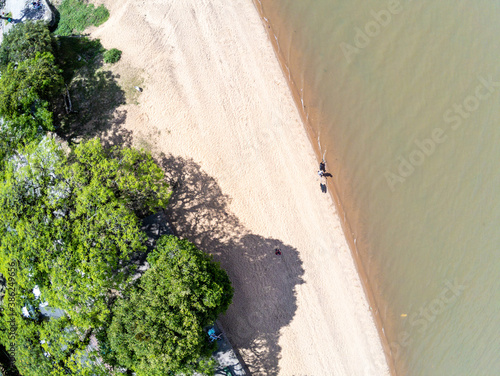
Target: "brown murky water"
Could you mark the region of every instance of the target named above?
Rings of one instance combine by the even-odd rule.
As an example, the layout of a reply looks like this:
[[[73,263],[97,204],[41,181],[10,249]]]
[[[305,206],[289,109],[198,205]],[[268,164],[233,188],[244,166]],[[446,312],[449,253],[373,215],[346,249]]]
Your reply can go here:
[[[288,0],[261,0],[264,13],[270,22],[290,71],[290,76],[301,93],[302,102],[313,128],[313,133],[334,177],[348,219],[353,229],[357,247],[374,292],[399,375],[440,375],[500,375],[500,290],[498,250],[500,246],[500,147],[496,147],[500,137],[500,2],[491,0],[468,2],[434,1]]]

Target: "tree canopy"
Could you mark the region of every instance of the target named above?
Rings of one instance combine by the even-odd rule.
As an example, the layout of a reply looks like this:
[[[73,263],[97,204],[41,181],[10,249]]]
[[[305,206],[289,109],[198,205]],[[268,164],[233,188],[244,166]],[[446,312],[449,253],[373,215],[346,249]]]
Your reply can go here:
[[[213,364],[209,357],[213,350],[202,328],[213,323],[218,315],[227,309],[232,300],[233,290],[226,272],[208,256],[186,240],[180,240],[173,236],[163,236],[157,243],[156,248],[147,258],[150,268],[125,294],[125,298],[118,301],[113,310],[114,316],[108,332],[109,341],[119,363],[134,371],[139,376],[156,376],[181,373],[188,375],[198,371],[207,374],[213,373]]]
[[[22,375],[63,375],[69,370],[80,375],[109,375],[109,370],[102,371],[95,361],[98,350],[88,348],[91,334],[95,334],[109,323],[113,292],[124,290],[134,273],[128,262],[131,253],[145,251],[145,234],[141,231],[136,213],[147,213],[167,204],[170,193],[161,170],[147,153],[127,148],[104,149],[98,139],[82,143],[66,155],[56,141],[46,137],[39,143],[31,143],[9,158],[0,177],[0,273],[9,276],[7,264],[13,262],[17,263],[16,286],[16,363]],[[43,302],[65,311],[64,317],[47,320],[40,316],[39,305]],[[0,340],[5,344],[12,342],[7,338],[9,318],[5,315],[0,321]],[[29,317],[21,316],[21,307],[28,307]],[[35,286],[40,292],[40,297],[34,297]]]
[[[59,93],[63,86],[63,82],[60,69],[55,65],[54,56],[48,52],[41,53],[37,52],[33,58],[27,59],[19,63],[9,63],[7,67],[2,73],[0,81],[0,116],[9,119],[25,114],[30,114],[36,118],[39,108],[46,108],[48,102],[54,98]],[[46,126],[43,122],[40,124],[51,128],[51,124]]]
[[[46,320],[37,311],[37,305],[41,302],[32,296],[25,290],[19,290],[17,306],[19,312],[14,316],[10,314],[0,315],[0,341],[5,344],[12,343],[12,338],[7,338],[12,326],[11,317],[15,318],[15,345],[16,367],[23,376],[64,376],[70,374],[90,376],[107,376],[111,373],[100,363],[98,358],[99,354],[98,349],[89,346],[92,329],[85,330],[76,326],[68,316]],[[20,311],[23,305],[30,308],[30,317],[23,316]]]
[[[42,53],[46,52],[53,53],[53,48],[54,40],[46,24],[42,21],[28,21],[17,24],[6,34],[4,34],[2,43],[0,47],[0,67],[5,67],[10,63],[19,63],[29,59],[34,58],[37,53]]]
[[[145,212],[167,205],[169,194],[168,185],[164,182],[162,171],[147,154],[129,148],[105,150],[97,139],[81,144],[67,157],[53,140],[46,138],[39,144],[31,144],[8,161],[0,183],[0,259],[5,260],[17,260],[20,266],[17,282],[22,288],[31,289],[37,284],[45,298],[52,306],[67,310],[78,325],[89,326],[92,322],[102,320],[108,312],[107,295],[111,289],[122,289],[130,273],[125,267],[131,254],[145,250],[144,235],[139,228],[137,215],[133,211]],[[0,273],[5,274],[0,265]]]
[[[5,34],[0,49],[0,116],[2,123],[0,130],[0,161],[12,154],[17,147],[42,137],[45,132],[54,130],[52,111],[56,98],[59,98],[63,85],[62,71],[57,67],[53,53],[53,39],[46,25],[42,22],[34,22],[28,21],[16,25],[9,33]]]

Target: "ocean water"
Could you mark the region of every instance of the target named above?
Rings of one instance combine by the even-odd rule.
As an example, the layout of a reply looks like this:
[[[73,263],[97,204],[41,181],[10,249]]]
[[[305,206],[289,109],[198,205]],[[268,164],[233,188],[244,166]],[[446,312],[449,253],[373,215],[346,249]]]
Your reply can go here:
[[[260,0],[260,5],[278,43],[280,53],[288,67],[290,77],[298,90],[312,130],[312,137],[325,157],[355,239],[357,249],[371,285],[398,375],[425,376],[489,376],[500,375],[500,49],[500,0],[455,1],[377,0]]]

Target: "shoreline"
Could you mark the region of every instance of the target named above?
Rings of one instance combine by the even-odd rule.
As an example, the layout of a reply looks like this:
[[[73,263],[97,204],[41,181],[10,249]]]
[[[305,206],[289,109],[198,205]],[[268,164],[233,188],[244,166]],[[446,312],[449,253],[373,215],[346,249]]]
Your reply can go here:
[[[233,303],[221,320],[234,347],[253,375],[388,375],[387,363],[361,280],[342,228],[343,224],[331,196],[320,193],[316,172],[318,164],[315,150],[280,66],[255,4],[249,0],[179,1],[142,2],[110,0],[98,0],[96,5],[103,3],[110,11],[110,20],[91,31],[92,37],[101,39],[104,48],[117,48],[123,51],[121,62],[109,67],[125,89],[138,85],[143,88],[135,103],[127,104],[117,109],[123,120],[102,133],[103,139],[131,139],[137,146],[147,148],[157,156],[168,174],[179,183],[167,211],[175,230],[213,256],[228,272],[235,288]],[[279,247],[283,254],[277,257],[272,250]]]
[[[370,284],[366,270],[359,254],[353,233],[351,224],[346,218],[346,214],[338,193],[337,187],[332,179],[327,179],[328,190],[334,202],[337,209],[337,213],[344,213],[343,220],[341,217],[342,228],[357,269],[367,299],[370,306],[373,319],[378,331],[391,376],[397,376],[396,368],[388,339],[385,334],[383,322],[377,302],[372,288]],[[322,161],[322,151],[316,141],[318,136],[314,131],[309,117],[304,107],[299,91],[284,57],[280,52],[276,35],[273,30],[273,26],[264,12],[262,5],[260,0],[252,0],[260,16],[269,40],[272,45],[284,76],[289,86],[291,95],[300,114],[305,129],[315,153],[318,163]],[[308,85],[305,81],[303,85]]]

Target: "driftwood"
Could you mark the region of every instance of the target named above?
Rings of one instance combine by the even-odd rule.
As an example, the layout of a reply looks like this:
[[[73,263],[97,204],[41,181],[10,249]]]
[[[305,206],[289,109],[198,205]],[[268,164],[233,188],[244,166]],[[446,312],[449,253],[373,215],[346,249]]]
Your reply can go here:
[[[71,97],[70,99],[69,89],[67,85],[66,86],[66,91],[69,104],[69,109],[71,113],[73,111],[72,106]]]
[[[69,114],[69,110],[66,98],[66,95],[64,94],[62,94],[65,107],[66,113],[67,114]]]
[[[63,95],[66,112],[67,114],[76,112],[77,111],[73,111],[71,98],[70,96],[69,89],[67,85],[65,85],[66,87],[66,93],[64,94]]]

